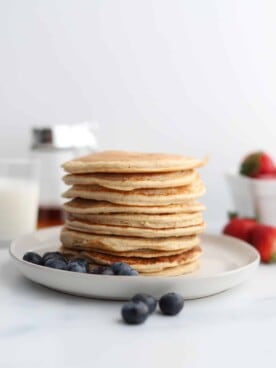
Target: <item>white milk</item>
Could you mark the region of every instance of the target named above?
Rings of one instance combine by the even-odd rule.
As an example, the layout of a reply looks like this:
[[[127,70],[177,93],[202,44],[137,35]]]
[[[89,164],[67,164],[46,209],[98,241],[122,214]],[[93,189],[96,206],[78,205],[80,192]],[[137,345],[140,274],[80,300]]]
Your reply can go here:
[[[38,183],[32,180],[9,178],[0,178],[0,240],[11,240],[21,235],[35,230],[37,219],[38,204],[39,192]]]

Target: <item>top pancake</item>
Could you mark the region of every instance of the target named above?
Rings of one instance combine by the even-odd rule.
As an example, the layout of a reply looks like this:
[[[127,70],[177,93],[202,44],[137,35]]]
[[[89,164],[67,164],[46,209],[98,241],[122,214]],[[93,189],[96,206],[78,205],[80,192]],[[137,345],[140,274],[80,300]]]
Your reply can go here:
[[[103,151],[69,161],[63,164],[63,168],[70,173],[98,173],[102,172],[111,173],[136,173],[159,172],[169,172],[187,170],[197,168],[203,166],[206,162],[206,160],[200,160],[193,158],[179,155],[159,153],[142,153],[123,151]]]

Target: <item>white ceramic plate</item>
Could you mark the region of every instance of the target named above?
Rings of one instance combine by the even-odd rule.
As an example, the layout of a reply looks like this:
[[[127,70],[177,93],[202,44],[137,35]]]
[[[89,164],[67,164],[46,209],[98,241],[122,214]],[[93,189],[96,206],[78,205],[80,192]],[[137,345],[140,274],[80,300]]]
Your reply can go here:
[[[24,253],[28,251],[34,251],[42,254],[47,251],[57,250],[59,246],[59,227],[37,231],[24,236],[14,241],[10,248],[10,254],[19,271],[27,278],[42,285],[67,293],[94,298],[111,299],[130,299],[135,293],[142,292],[148,293],[158,298],[168,291],[175,291],[190,299],[208,296],[227,290],[241,283],[250,277],[259,264],[259,256],[256,250],[245,242],[227,236],[206,234],[202,236],[201,246],[203,250],[200,270],[193,274],[174,277],[154,276],[108,276],[77,273],[53,269],[32,264],[22,260]]]

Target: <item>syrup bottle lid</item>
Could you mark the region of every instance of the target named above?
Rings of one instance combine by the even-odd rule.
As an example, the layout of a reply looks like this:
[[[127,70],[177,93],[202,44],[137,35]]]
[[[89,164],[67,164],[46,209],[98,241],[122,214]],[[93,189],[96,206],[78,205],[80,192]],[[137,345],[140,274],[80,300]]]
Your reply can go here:
[[[83,148],[88,147],[93,150],[97,150],[97,143],[96,138],[94,132],[98,129],[98,124],[94,122],[84,122],[76,124],[69,125],[63,124],[45,126],[35,127],[32,128],[31,147],[32,150],[64,150],[78,148]]]

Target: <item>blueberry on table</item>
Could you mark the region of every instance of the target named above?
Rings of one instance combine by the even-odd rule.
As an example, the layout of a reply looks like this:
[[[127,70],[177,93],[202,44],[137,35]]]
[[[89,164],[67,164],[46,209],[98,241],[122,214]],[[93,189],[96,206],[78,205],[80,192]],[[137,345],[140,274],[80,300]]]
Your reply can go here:
[[[125,303],[122,308],[121,312],[123,320],[128,324],[140,324],[144,322],[147,318],[149,314],[149,310],[148,306],[144,303],[140,301],[136,302],[132,301]]]
[[[42,260],[42,264],[46,265],[44,264],[50,259],[58,259],[63,261],[66,262],[65,258],[62,253],[55,251],[57,252],[47,252],[43,255]]]
[[[34,264],[41,265],[42,263],[42,257],[38,254],[34,252],[28,252],[24,254],[23,259],[23,260]]]
[[[156,308],[157,304],[157,303],[156,299],[152,296],[148,294],[144,293],[137,293],[139,294],[135,294],[132,298],[132,301],[136,302],[140,301],[144,303],[148,306],[150,314],[154,312]]]
[[[64,260],[60,259],[50,258],[44,264],[44,266],[56,269],[63,270],[67,270],[67,264]]]
[[[138,272],[131,267],[131,266],[126,263],[120,262],[116,262],[111,265],[111,267],[115,275],[121,275],[134,276],[138,275]]]
[[[159,305],[160,309],[163,313],[164,314],[172,316],[178,314],[182,309],[184,305],[184,298],[179,294],[172,292],[164,295],[163,295],[159,301]]]
[[[71,262],[70,260],[67,266],[67,270],[72,272],[87,273],[88,271],[88,263],[86,262],[80,262],[84,260],[72,260]]]

